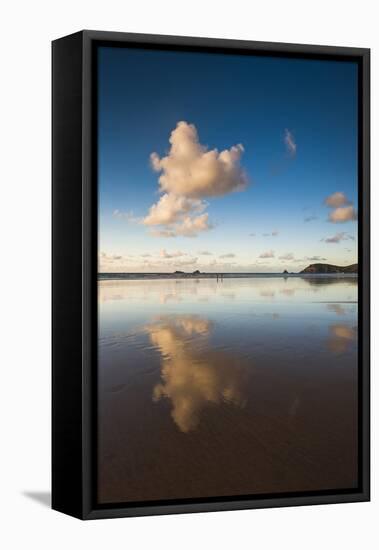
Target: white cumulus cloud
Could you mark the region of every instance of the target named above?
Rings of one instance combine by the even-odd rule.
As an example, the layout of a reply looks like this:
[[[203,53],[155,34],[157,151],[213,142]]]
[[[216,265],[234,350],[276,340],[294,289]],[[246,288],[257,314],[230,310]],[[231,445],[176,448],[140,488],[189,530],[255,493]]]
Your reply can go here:
[[[153,170],[160,173],[158,180],[159,186],[159,192],[163,194],[156,203],[151,206],[147,215],[142,221],[144,225],[152,227],[151,234],[162,237],[173,237],[178,236],[195,237],[201,232],[206,231],[212,228],[208,213],[205,211],[208,205],[203,198],[221,196],[244,189],[247,184],[247,177],[240,165],[240,159],[244,149],[240,143],[220,152],[216,149],[208,150],[205,146],[200,144],[196,127],[181,120],[172,132],[169,140],[171,145],[167,156],[161,157],[155,152],[151,154],[150,159]]]
[[[237,190],[243,189],[247,183],[247,178],[239,163],[244,147],[240,144],[235,145],[230,148],[220,152],[216,149],[210,150],[200,144],[196,127],[181,120],[172,132],[169,140],[171,147],[167,156],[160,158],[157,153],[152,153],[150,158],[153,169],[161,174],[159,178],[160,191],[172,193],[176,195],[195,198],[221,196]]]
[[[189,199],[184,196],[180,196],[165,193],[165,194],[161,196],[158,202],[150,207],[148,215],[144,218],[143,223],[146,225],[170,225],[182,221],[191,214],[203,212],[206,208],[207,204],[203,201],[196,199]]]
[[[343,192],[336,192],[325,198],[324,203],[327,206],[332,209],[328,217],[328,221],[334,223],[344,223],[349,221],[353,221],[357,220],[357,213],[350,200],[346,196]]]
[[[357,213],[353,206],[347,206],[343,207],[339,207],[334,210],[330,212],[328,220],[333,223],[344,223],[349,221],[353,221],[357,220]]]
[[[343,192],[336,192],[326,197],[324,203],[328,206],[334,208],[349,205],[350,203],[346,196]]]

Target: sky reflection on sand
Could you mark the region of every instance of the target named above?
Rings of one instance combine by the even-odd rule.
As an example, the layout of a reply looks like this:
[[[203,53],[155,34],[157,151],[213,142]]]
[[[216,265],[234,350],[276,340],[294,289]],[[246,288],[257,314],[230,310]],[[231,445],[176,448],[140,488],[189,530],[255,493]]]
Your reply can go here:
[[[304,490],[346,486],[355,483],[356,471],[357,279],[331,279],[321,281],[299,278],[205,280],[101,281],[99,285],[99,366],[98,370],[99,434],[99,493],[101,502],[162,498],[178,498],[182,494],[197,496]]]
[[[322,280],[306,278],[261,278],[257,279],[230,279],[220,282],[209,280],[102,281],[99,286],[100,322],[100,347],[106,349],[107,363],[111,362],[111,349],[120,357],[144,346],[158,356],[160,363],[160,380],[152,390],[153,400],[170,399],[172,406],[172,418],[181,431],[188,432],[196,428],[200,420],[202,409],[208,404],[228,403],[243,406],[242,388],[249,366],[239,367],[243,362],[253,364],[255,358],[263,358],[264,354],[276,360],[280,354],[292,354],[291,358],[294,363],[312,353],[343,354],[353,349],[357,338],[357,303],[350,298],[356,298],[357,279],[328,278]],[[148,335],[151,346],[146,346],[142,341],[144,333]]]

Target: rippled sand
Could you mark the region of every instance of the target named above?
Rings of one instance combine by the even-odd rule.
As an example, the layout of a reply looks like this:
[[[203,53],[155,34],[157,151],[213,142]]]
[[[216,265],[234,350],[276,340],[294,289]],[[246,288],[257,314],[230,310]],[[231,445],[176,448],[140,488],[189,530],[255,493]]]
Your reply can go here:
[[[352,488],[357,484],[357,279],[353,278],[292,278],[153,280],[99,281],[99,432],[98,498],[101,503],[291,492]]]

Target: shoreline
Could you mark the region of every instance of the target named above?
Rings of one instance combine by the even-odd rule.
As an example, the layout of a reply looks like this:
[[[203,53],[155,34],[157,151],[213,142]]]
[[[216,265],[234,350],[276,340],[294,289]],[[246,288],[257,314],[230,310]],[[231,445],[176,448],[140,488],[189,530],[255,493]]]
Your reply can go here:
[[[98,281],[115,280],[184,280],[189,279],[193,280],[204,279],[214,279],[218,280],[238,278],[311,278],[358,278],[358,273],[340,273],[335,273],[250,273],[200,273],[196,274],[192,273],[109,273],[98,273]]]

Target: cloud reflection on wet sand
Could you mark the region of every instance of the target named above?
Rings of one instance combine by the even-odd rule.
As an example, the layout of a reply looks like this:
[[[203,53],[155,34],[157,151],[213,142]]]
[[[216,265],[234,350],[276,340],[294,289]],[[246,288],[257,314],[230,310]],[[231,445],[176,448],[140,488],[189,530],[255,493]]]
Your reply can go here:
[[[336,303],[329,303],[331,304],[327,304],[327,309],[332,312],[339,316],[345,316],[346,314],[346,307],[343,306],[343,305]]]
[[[241,364],[241,360],[234,355],[219,351],[201,351],[195,344],[197,339],[208,335],[213,325],[209,320],[191,315],[177,315],[163,317],[158,321],[149,325],[145,326],[151,341],[161,355],[161,382],[156,385],[153,390],[153,400],[157,402],[165,397],[171,401],[172,408],[171,415],[176,425],[181,432],[187,433],[196,429],[200,421],[202,410],[209,405],[218,405],[224,403],[240,407],[244,406],[246,402],[243,390],[247,375],[247,371]]]
[[[327,343],[328,349],[334,353],[345,353],[357,339],[357,327],[346,324],[333,324],[329,326],[329,338]]]

